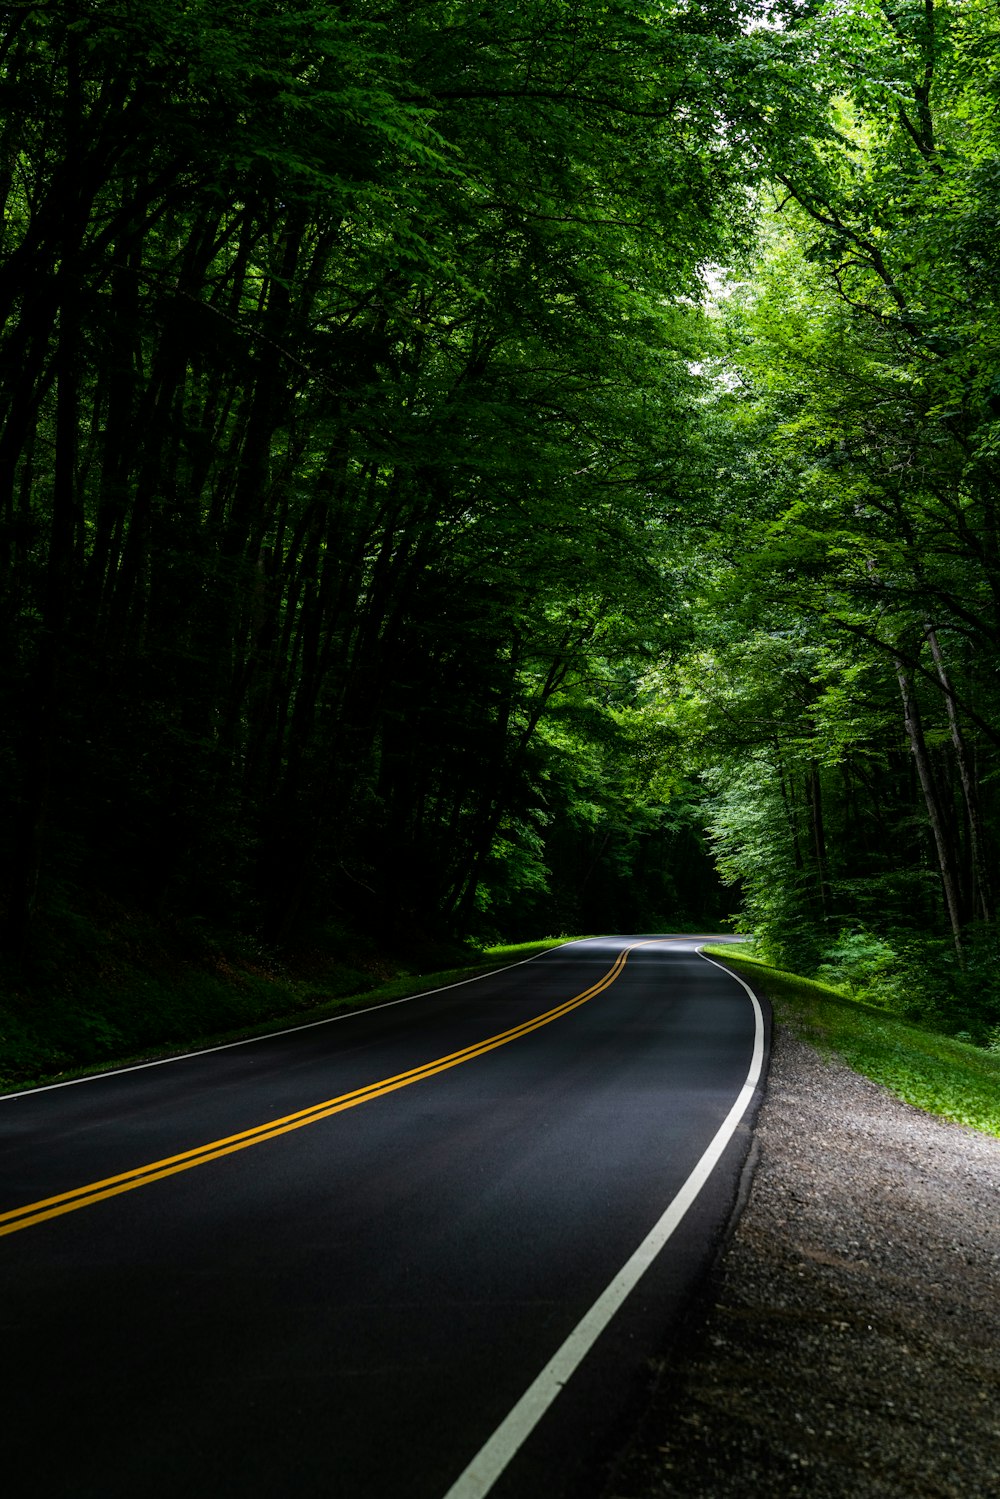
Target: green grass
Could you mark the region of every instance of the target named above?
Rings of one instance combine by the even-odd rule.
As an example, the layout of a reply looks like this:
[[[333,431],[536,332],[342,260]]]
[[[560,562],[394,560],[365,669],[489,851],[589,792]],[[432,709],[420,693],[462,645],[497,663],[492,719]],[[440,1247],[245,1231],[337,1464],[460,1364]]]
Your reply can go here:
[[[298,981],[277,973],[225,964],[216,972],[198,966],[129,968],[103,987],[92,981],[63,995],[48,993],[43,1000],[8,994],[0,998],[0,1094],[115,1069],[319,1021],[457,983],[527,959],[574,939],[558,937],[469,951],[468,960],[447,968],[402,970],[380,982],[360,970],[332,961],[318,980]]]
[[[512,963],[528,959],[545,951],[551,950],[569,942],[583,940],[579,937],[561,936],[514,944],[503,944],[484,949],[486,957],[491,961],[503,963]]]
[[[772,1003],[776,1020],[825,1055],[837,1055],[853,1068],[917,1108],[1000,1137],[1000,1055],[901,1020],[889,1013],[852,999],[840,990],[770,966],[740,946],[706,945],[705,953],[721,959],[756,982]]]

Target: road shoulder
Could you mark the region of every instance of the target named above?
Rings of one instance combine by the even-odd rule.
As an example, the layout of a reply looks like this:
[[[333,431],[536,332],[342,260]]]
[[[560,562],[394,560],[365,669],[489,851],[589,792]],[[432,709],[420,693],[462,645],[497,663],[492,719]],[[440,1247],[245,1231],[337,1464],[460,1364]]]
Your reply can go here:
[[[810,1495],[810,1499],[965,1498],[1000,1490],[1000,1141],[922,1113],[775,1027],[766,1098],[757,1122],[758,1163],[747,1203],[718,1269],[711,1307],[665,1362],[643,1426],[604,1490],[604,1499],[745,1499],[746,1494]]]

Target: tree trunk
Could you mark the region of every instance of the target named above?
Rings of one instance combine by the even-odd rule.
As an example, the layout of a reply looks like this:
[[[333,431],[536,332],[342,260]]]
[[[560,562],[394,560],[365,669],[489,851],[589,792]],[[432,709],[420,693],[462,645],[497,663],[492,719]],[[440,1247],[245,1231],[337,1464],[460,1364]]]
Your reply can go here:
[[[825,925],[829,918],[830,893],[827,878],[827,855],[823,814],[821,786],[817,761],[810,759],[806,782],[807,801],[809,806],[813,848],[816,865],[820,910]]]
[[[971,762],[958,716],[950,682],[936,630],[929,622],[925,631],[944,694],[948,715],[950,732],[961,781],[969,828],[972,905],[987,923],[994,919],[995,911],[990,872],[986,854],[986,841],[979,796],[978,780]]]
[[[794,863],[796,871],[802,871],[804,864],[799,834],[798,821],[794,800],[790,793],[780,753],[775,755],[783,806],[792,843]]]
[[[953,936],[954,946],[960,962],[963,956],[960,912],[959,889],[954,852],[947,835],[946,825],[924,735],[911,679],[902,660],[896,659],[896,670],[903,704],[904,722],[925,802],[928,818],[935,844],[945,901]]]

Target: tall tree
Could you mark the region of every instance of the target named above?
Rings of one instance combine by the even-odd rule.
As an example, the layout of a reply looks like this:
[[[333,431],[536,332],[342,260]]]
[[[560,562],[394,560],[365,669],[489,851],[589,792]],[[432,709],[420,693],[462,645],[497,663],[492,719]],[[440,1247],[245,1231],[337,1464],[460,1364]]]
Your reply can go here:
[[[846,924],[916,925],[929,919],[950,933],[961,962],[971,933],[995,920],[993,885],[998,813],[993,790],[1000,718],[994,667],[997,646],[995,345],[999,328],[995,286],[984,273],[995,220],[996,124],[985,81],[997,40],[989,6],[915,3],[819,7],[793,29],[794,46],[813,45],[817,85],[829,98],[829,126],[771,158],[771,210],[761,265],[728,300],[728,341],[719,406],[732,454],[724,485],[745,504],[750,528],[725,533],[739,560],[715,558],[728,610],[749,624],[760,643],[758,661],[793,661],[808,689],[768,751],[764,725],[755,737],[756,782],[735,804],[720,769],[720,837],[731,872],[750,882],[751,904],[781,946],[797,929],[814,956]],[[796,916],[769,910],[753,851],[762,822],[788,868],[776,883],[785,890],[826,880],[829,894]],[[907,915],[900,895],[923,873],[937,885],[933,910],[921,898]],[[727,678],[744,667],[743,647],[722,637],[715,647]],[[770,667],[755,691],[789,690],[786,670]],[[866,843],[871,825],[879,827],[881,849],[874,865]],[[875,873],[883,911],[864,894]],[[817,774],[788,771],[804,755]]]
[[[372,917],[414,905],[414,920],[469,921],[480,882],[536,771],[533,746],[562,693],[585,676],[606,614],[627,594],[616,651],[647,650],[657,630],[662,521],[700,492],[685,456],[697,418],[694,323],[702,268],[747,231],[751,122],[812,107],[797,83],[754,66],[775,56],[774,39],[743,28],[752,6],[549,1],[489,15],[466,3],[327,6],[282,0],[236,10],[225,0],[113,10],[80,0],[10,10],[0,33],[6,91],[0,184],[6,202],[0,270],[2,538],[6,800],[16,828],[2,847],[12,946],[26,947],[39,882],[97,883],[169,912],[258,926],[279,941],[324,908]]]

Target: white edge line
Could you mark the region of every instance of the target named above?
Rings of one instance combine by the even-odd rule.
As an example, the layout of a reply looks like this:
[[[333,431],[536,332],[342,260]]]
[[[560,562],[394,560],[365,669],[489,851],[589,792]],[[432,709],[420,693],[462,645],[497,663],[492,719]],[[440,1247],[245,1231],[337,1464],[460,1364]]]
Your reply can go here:
[[[359,1006],[345,1013],[255,1036],[119,1068],[114,1068],[71,1079],[0,1095],[0,1103],[82,1083],[102,1080],[136,1071],[165,1065],[206,1055],[227,1049],[254,1044],[297,1032],[343,1021],[483,980],[533,961],[578,942],[593,939],[572,939],[511,964],[446,985],[370,1006]]]
[[[763,1062],[763,1019],[759,1001],[745,981],[698,950],[697,954],[742,985],[752,1002],[755,1020],[754,1046],[746,1081],[718,1131],[693,1170],[656,1224],[450,1489],[443,1499],[484,1499],[635,1286],[669,1240],[706,1183],[743,1116],[759,1083]]]

